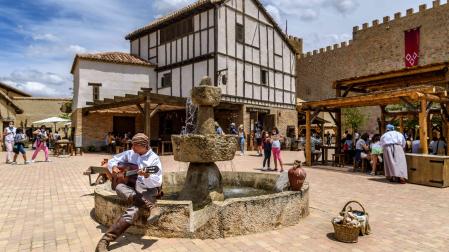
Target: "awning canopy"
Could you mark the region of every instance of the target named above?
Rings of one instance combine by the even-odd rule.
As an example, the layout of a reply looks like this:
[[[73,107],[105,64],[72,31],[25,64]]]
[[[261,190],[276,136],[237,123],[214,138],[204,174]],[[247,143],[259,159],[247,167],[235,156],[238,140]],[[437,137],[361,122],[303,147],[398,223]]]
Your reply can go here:
[[[71,120],[58,117],[52,117],[48,118],[41,120],[33,122],[31,123],[35,124],[39,124],[54,123],[60,123],[64,122],[66,123],[71,121]]]

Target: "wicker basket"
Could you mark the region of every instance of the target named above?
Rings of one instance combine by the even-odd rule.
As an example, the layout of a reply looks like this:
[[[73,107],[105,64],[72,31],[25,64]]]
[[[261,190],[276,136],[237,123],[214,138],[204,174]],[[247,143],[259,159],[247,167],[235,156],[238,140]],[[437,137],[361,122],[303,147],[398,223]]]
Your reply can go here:
[[[349,201],[349,202],[345,204],[345,205],[340,213],[340,215],[344,217],[342,223],[340,224],[334,223],[332,220],[332,223],[334,227],[335,234],[335,238],[339,241],[347,243],[357,243],[360,232],[360,226],[355,226],[347,225],[346,220],[347,214],[348,216],[348,211],[350,211],[353,209],[349,207],[350,204],[355,203],[359,205],[362,209],[365,214],[366,212],[362,204],[356,201]]]

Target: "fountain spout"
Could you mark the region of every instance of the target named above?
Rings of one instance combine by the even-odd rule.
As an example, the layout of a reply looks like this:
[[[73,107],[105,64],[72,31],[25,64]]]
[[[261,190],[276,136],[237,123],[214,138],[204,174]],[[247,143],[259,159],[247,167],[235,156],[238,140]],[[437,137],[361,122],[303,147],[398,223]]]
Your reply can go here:
[[[221,97],[221,89],[212,85],[210,77],[204,77],[198,87],[194,87],[191,92],[192,103],[198,106],[196,130],[194,134],[182,135],[173,135],[172,138],[174,157],[175,161],[190,162],[187,173],[186,181],[182,191],[180,192],[179,199],[184,200],[191,200],[195,208],[201,208],[208,204],[214,200],[222,200],[224,199],[221,173],[215,163],[217,161],[228,161],[234,158],[237,147],[237,140],[235,136],[231,135],[217,135],[215,130],[214,107],[219,105]]]

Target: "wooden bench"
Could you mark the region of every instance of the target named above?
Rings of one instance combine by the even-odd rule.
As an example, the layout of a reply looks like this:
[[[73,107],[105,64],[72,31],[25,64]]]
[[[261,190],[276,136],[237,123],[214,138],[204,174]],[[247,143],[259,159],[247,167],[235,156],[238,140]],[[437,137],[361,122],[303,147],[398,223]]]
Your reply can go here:
[[[91,166],[82,174],[90,176],[89,177],[89,185],[91,185],[91,186],[101,184],[107,181],[108,180],[107,175],[107,167],[99,166]],[[92,184],[92,182],[91,175],[95,175],[93,174],[98,174],[98,176],[94,183]]]

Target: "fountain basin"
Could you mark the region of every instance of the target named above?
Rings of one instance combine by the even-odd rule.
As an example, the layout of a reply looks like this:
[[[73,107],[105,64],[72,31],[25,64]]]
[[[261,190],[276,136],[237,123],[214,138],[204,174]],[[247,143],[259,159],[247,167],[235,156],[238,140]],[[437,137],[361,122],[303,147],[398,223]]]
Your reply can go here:
[[[158,237],[212,239],[242,235],[273,230],[297,224],[303,218],[309,214],[309,186],[306,182],[301,191],[287,191],[276,193],[272,191],[279,175],[275,174],[254,173],[246,172],[226,172],[222,172],[224,186],[243,187],[249,187],[271,192],[264,195],[232,198],[228,198],[223,201],[214,201],[202,209],[194,211],[192,201],[162,200],[158,201],[159,206],[165,209],[165,213],[155,225],[146,225],[146,219],[150,213],[146,210],[141,212],[135,224],[127,231],[134,234],[154,236]],[[126,210],[128,204],[116,196],[110,188],[110,184],[104,184],[95,187],[95,218],[101,224],[109,226]],[[185,181],[186,176],[185,172],[164,173],[164,187],[182,187]]]
[[[233,159],[237,150],[237,139],[235,135],[218,135],[214,134],[206,135],[188,134],[190,135],[172,135],[173,151],[175,161],[198,163],[210,163],[218,161],[228,161]]]

